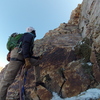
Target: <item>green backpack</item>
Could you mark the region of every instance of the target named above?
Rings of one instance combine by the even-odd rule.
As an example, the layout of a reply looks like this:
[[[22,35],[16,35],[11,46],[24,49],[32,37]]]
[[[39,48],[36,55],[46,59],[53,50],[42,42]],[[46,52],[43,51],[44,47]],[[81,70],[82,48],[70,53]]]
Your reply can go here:
[[[8,39],[7,46],[7,48],[10,52],[13,48],[14,50],[14,47],[21,45],[17,43],[19,42],[18,41],[22,36],[24,34],[13,33]]]

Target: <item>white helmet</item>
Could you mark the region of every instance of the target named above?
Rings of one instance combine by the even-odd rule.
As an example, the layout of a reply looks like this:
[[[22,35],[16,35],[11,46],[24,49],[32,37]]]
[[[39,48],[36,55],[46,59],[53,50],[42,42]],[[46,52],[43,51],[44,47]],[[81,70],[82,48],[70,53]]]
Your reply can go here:
[[[32,27],[28,27],[27,29],[26,27],[26,32],[31,32],[35,29]]]

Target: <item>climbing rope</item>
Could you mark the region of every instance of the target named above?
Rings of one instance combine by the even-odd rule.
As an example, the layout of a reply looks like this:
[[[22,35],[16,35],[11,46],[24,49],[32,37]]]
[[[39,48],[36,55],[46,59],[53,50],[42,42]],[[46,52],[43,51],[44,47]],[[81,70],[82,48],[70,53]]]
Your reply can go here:
[[[24,68],[21,75],[21,79],[23,77],[23,83],[22,83],[22,86],[20,86],[20,100],[26,100],[26,92],[25,92],[25,87],[24,87],[26,82],[26,77],[27,77],[28,70]],[[24,67],[24,66],[23,66]],[[24,74],[24,75],[23,74]],[[21,84],[20,84],[21,85]]]

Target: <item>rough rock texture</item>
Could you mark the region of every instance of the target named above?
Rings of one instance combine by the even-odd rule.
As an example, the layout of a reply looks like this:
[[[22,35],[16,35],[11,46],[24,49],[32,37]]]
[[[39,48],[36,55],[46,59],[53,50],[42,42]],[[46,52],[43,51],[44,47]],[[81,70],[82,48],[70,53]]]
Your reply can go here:
[[[68,23],[68,24],[75,25],[79,25],[80,21],[80,19],[79,19],[81,16],[81,4],[78,4],[78,7],[74,10],[72,11],[70,19]]]
[[[93,74],[97,82],[100,82],[100,76],[99,78],[100,74],[100,33],[99,35],[100,31],[100,17],[99,19],[100,13],[100,9],[99,11],[100,5],[100,1],[98,0],[83,0],[82,7],[81,6],[82,11],[81,14],[79,27],[81,31],[82,37],[87,37],[92,40],[91,51],[91,55],[90,60],[93,64]]]
[[[44,37],[41,39],[35,41],[34,51],[34,55],[38,56],[39,55],[43,54],[43,59],[39,61],[39,65],[41,68],[41,79],[45,86],[40,85],[35,88],[34,77],[34,73],[33,68],[29,69],[28,73],[27,80],[25,87],[26,88],[27,100],[50,100],[52,97],[52,92],[56,92],[60,96],[63,98],[75,96],[84,91],[90,88],[97,87],[99,86],[100,78],[100,36],[99,31],[100,33],[99,22],[100,24],[99,17],[100,12],[99,9],[100,1],[98,0],[83,0],[83,3],[78,5],[78,7],[73,10],[71,14],[70,20],[66,23],[62,23],[59,27],[46,33]],[[21,72],[19,72],[14,82],[9,88],[8,93],[7,100],[18,100],[19,96],[19,89],[22,85],[22,81],[20,77]],[[3,75],[5,71],[7,66],[6,66],[4,70],[0,73],[0,78],[4,76]]]

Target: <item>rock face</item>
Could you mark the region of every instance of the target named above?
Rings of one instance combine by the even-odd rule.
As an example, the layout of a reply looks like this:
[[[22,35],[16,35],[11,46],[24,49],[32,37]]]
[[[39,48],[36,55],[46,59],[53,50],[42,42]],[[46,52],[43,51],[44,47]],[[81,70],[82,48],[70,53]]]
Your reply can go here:
[[[90,60],[93,64],[93,74],[97,82],[100,82],[100,77],[99,79],[100,71],[100,66],[99,62],[100,58],[99,59],[100,55],[100,33],[99,35],[100,31],[100,19],[99,21],[100,12],[99,7],[100,9],[100,1],[98,0],[84,0],[81,7],[82,11],[81,14],[79,27],[81,31],[82,37],[87,37],[92,41],[91,48],[91,53]]]
[[[52,92],[56,92],[56,93],[63,98],[75,96],[84,91],[90,88],[98,86],[100,81],[100,60],[100,39],[99,30],[100,32],[99,25],[100,21],[99,20],[99,6],[100,4],[99,0],[83,0],[83,3],[78,5],[78,7],[74,10],[72,12],[70,19],[68,23],[63,23],[57,28],[46,33],[44,37],[40,40],[36,40],[34,44],[35,44],[33,51],[35,56],[39,56],[39,55],[43,54],[43,58],[38,62],[41,69],[41,80],[45,85],[40,84],[36,87],[35,88],[34,77],[34,72],[33,68],[29,69],[25,87],[26,88],[27,100],[50,100],[52,97]],[[19,72],[13,84],[9,87],[8,91],[7,100],[18,100],[19,96],[19,84],[21,84],[20,76],[20,72]],[[0,77],[3,77],[3,73],[5,72],[7,65],[4,70],[0,73]]]

